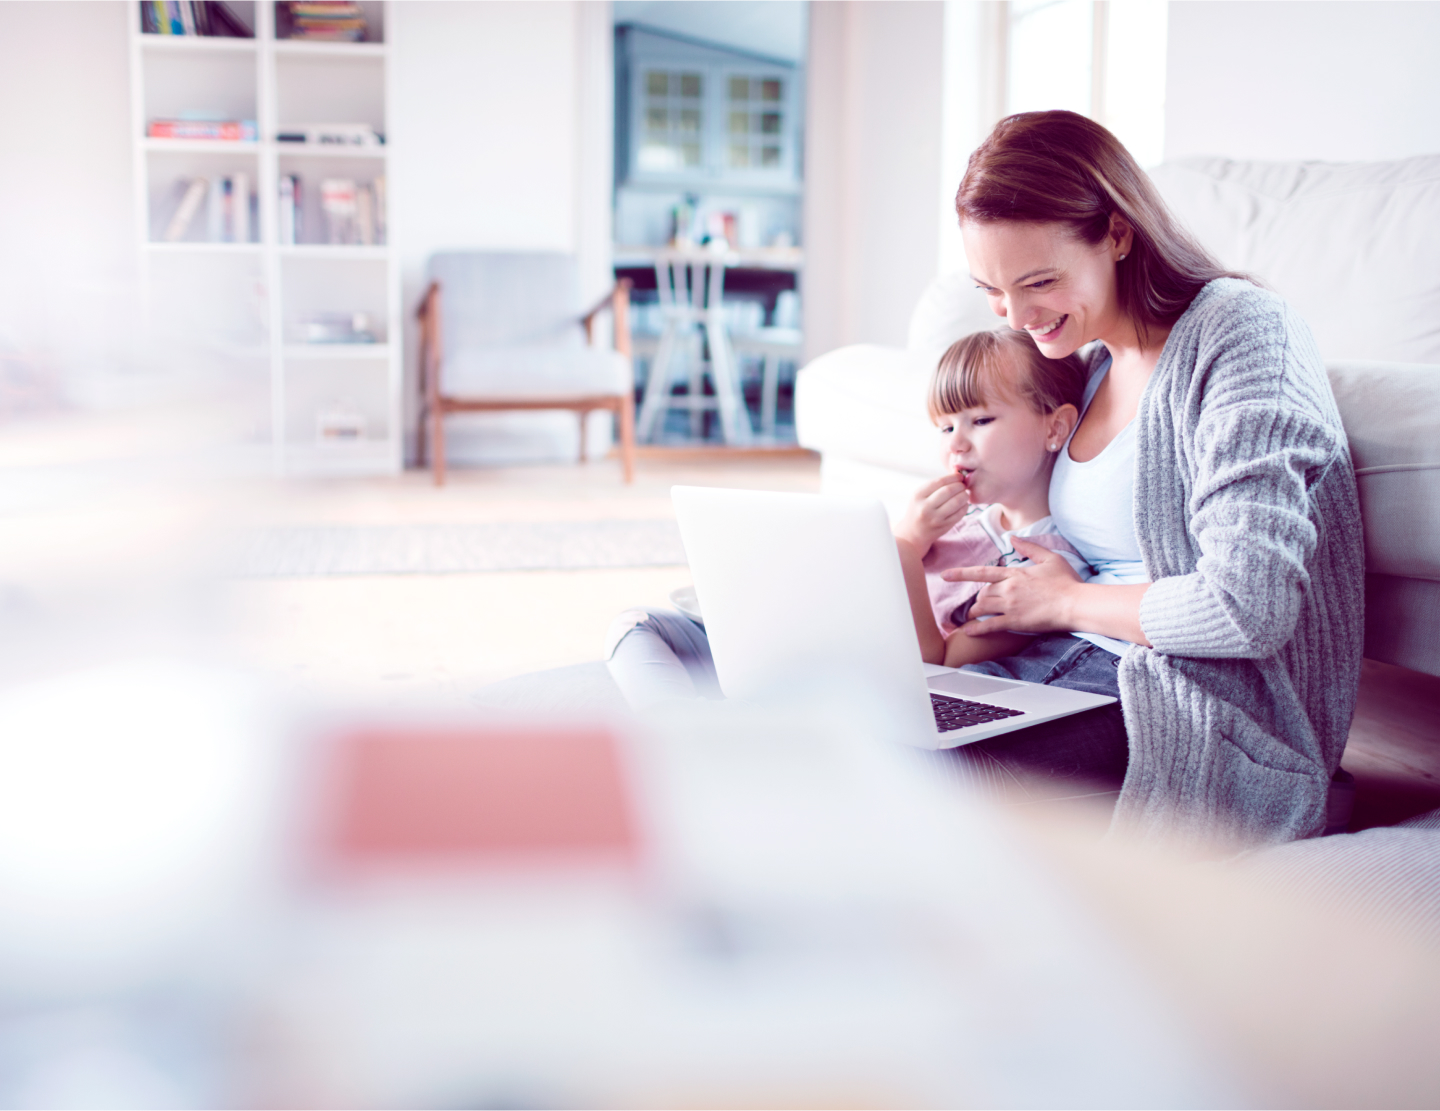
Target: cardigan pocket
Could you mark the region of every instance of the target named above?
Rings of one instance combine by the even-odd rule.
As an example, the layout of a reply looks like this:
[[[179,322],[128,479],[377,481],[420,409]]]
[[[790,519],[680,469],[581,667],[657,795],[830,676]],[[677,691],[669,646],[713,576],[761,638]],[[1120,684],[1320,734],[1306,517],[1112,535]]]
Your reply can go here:
[[[1283,841],[1306,837],[1318,832],[1324,825],[1327,779],[1325,771],[1284,744],[1240,708],[1218,699],[1212,701],[1205,759],[1215,815],[1246,842]]]

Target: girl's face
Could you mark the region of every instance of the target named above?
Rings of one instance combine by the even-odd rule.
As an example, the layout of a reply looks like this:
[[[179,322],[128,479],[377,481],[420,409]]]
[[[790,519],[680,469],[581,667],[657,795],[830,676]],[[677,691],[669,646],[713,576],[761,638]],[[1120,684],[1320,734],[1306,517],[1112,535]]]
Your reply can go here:
[[[1038,414],[1025,401],[996,395],[980,406],[943,416],[936,422],[944,439],[945,466],[961,476],[975,504],[1022,505],[1047,490],[1054,455],[1064,443],[1075,422],[1075,407],[1067,405],[1051,414]]]
[[[1117,304],[1115,265],[1120,256],[1129,253],[1134,234],[1117,216],[1111,234],[1094,247],[1086,243],[1064,225],[1009,222],[976,223],[968,220],[960,227],[973,279],[986,292],[993,312],[1007,319],[1011,329],[1028,331],[1047,358],[1062,358],[1094,339],[1125,341],[1129,323]]]

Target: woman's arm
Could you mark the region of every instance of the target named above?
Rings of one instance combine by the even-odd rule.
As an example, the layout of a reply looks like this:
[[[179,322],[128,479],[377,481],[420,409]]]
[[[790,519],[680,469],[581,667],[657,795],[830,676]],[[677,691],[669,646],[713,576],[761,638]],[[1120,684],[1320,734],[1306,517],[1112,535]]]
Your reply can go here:
[[[1150,642],[1140,621],[1141,601],[1153,584],[1107,585],[1082,582],[1068,562],[1054,551],[1019,537],[1012,537],[1012,543],[1030,562],[1016,566],[954,568],[941,573],[947,581],[972,581],[986,583],[971,608],[971,617],[955,634],[989,638],[1004,631],[1034,633],[1079,631],[1092,632],[1149,646]],[[989,620],[979,620],[980,615],[992,615]]]
[[[922,658],[926,663],[939,664],[946,658],[946,642],[936,622],[925,578],[921,554],[910,540],[897,537],[896,542]]]
[[[1146,594],[1139,614],[1155,647],[1169,654],[1202,658],[1265,658],[1280,650],[1293,636],[1310,580],[1309,565],[1319,538],[1309,489],[1328,466],[1348,466],[1341,432],[1310,413],[1288,409],[1278,402],[1223,404],[1216,400],[1202,410],[1195,438],[1193,512],[1186,523],[1200,551],[1193,572],[1159,578]],[[1328,528],[1358,527],[1358,513],[1353,521],[1328,520]],[[1358,562],[1340,572],[1360,578],[1364,569]]]

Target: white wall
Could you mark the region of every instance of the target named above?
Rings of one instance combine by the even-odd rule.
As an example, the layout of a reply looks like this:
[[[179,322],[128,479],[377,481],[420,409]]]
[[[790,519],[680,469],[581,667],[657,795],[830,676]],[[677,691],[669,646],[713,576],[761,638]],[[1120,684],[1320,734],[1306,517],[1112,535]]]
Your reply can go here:
[[[903,345],[911,310],[937,269],[941,224],[936,198],[942,170],[943,71],[945,6],[932,0],[824,0],[811,5],[807,92],[804,326],[807,352],[812,356],[848,343],[866,342]]]
[[[1176,0],[1170,4],[1165,156],[1222,155],[1245,159],[1377,160],[1440,152],[1440,7],[1434,0],[1202,0]]]
[[[69,3],[0,3],[0,346],[60,367],[105,370],[125,350],[137,313],[135,235],[133,227],[129,102],[128,5],[98,0]]]
[[[576,2],[530,3],[513,0],[462,3],[410,0],[392,6],[393,224],[401,248],[407,332],[407,400],[412,428],[417,360],[414,310],[423,292],[425,262],[432,252],[449,249],[550,250],[581,253],[586,297],[598,297],[608,283],[611,58],[609,4]],[[568,414],[517,414],[454,418],[447,426],[452,458],[479,461],[573,457],[578,439],[575,418]],[[607,418],[598,416],[593,441],[605,446],[600,427]]]

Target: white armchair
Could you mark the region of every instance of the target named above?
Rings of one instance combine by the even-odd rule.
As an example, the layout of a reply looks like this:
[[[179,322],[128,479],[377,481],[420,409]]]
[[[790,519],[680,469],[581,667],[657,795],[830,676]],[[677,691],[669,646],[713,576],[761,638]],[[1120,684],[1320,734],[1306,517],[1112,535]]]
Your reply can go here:
[[[571,410],[579,415],[581,463],[585,460],[586,418],[591,411],[608,410],[616,416],[625,482],[633,476],[633,388],[628,325],[629,281],[621,281],[598,305],[581,314],[578,264],[572,256],[537,252],[444,252],[432,256],[429,267],[430,284],[418,312],[422,324],[420,454],[423,465],[428,453],[437,485],[443,484],[445,472],[445,417],[455,413],[530,410]],[[593,319],[607,307],[614,315],[614,350],[593,345]]]

